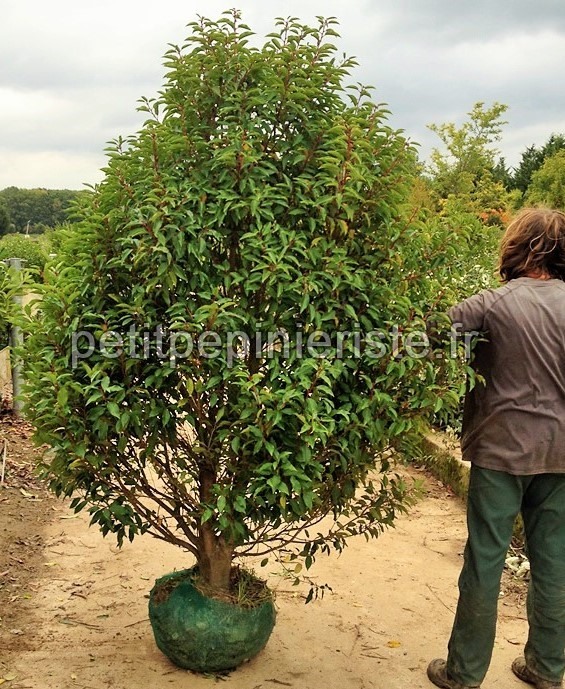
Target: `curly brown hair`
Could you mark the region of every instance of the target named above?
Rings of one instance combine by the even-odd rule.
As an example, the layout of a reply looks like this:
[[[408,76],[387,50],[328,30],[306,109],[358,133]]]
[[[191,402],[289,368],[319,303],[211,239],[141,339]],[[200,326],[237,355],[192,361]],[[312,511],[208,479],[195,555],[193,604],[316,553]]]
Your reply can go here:
[[[503,281],[507,282],[516,278],[530,276],[545,276],[565,280],[565,213],[558,210],[539,208],[526,208],[517,214],[507,227],[500,244],[499,261],[498,270]]]

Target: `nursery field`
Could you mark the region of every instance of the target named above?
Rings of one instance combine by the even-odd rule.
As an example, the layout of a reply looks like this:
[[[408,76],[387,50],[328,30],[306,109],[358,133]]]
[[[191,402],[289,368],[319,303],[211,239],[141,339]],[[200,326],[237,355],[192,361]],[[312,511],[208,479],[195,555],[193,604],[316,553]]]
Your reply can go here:
[[[305,589],[296,588],[272,570],[268,580],[277,591],[278,622],[266,648],[257,658],[226,677],[202,677],[176,668],[155,648],[147,616],[147,595],[155,578],[173,569],[186,566],[179,549],[142,536],[118,550],[111,539],[103,539],[97,529],[87,529],[87,516],[75,516],[64,503],[55,499],[30,475],[34,451],[28,439],[29,429],[5,416],[0,422],[0,430],[9,440],[5,485],[0,490],[0,679],[3,689],[172,689],[209,687],[220,682],[234,689],[276,689],[283,686],[310,689],[428,688],[425,668],[430,659],[444,654],[456,602],[456,582],[461,562],[465,533],[463,504],[434,479],[413,468],[409,471],[425,481],[426,495],[393,529],[375,541],[355,540],[341,557],[321,558],[312,569],[312,577],[333,587],[323,600],[304,606]],[[526,633],[522,588],[505,579],[500,608],[500,621],[493,663],[484,685],[491,687],[521,686],[508,670],[511,660],[519,653]]]

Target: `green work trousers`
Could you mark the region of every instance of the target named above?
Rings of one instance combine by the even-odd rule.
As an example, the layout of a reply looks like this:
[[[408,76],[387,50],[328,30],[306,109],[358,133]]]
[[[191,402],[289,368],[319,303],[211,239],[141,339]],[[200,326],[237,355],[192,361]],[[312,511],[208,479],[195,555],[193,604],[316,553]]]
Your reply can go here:
[[[512,475],[504,472],[485,469],[472,465],[467,506],[468,539],[464,550],[464,562],[459,581],[459,600],[448,648],[447,671],[453,679],[468,687],[479,686],[488,669],[494,644],[500,581],[517,514],[521,512],[525,529],[527,554],[530,561],[531,575],[527,601],[529,632],[525,653],[528,667],[541,677],[552,682],[561,682],[565,668],[565,474]]]

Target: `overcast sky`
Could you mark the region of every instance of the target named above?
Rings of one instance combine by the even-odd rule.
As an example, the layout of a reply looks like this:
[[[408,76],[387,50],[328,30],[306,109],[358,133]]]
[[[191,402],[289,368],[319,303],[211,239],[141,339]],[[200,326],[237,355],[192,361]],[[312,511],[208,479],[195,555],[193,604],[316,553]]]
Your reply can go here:
[[[162,84],[162,57],[169,43],[180,43],[188,35],[186,24],[201,15],[216,19],[223,11],[237,6],[245,21],[260,37],[272,30],[276,16],[295,16],[310,24],[317,15],[337,17],[340,23],[339,50],[356,57],[359,63],[353,74],[354,79],[375,86],[375,100],[389,104],[391,123],[421,145],[422,158],[440,141],[426,128],[429,123],[461,122],[477,100],[489,105],[496,101],[509,105],[500,148],[508,163],[514,166],[527,146],[544,144],[552,133],[565,133],[565,0],[360,0],[271,1],[233,0],[99,0],[92,2],[72,0],[3,0],[0,24],[0,189],[9,186],[78,189],[101,180],[105,143],[119,135],[126,136],[138,130],[143,118],[135,109],[140,96],[154,96]]]

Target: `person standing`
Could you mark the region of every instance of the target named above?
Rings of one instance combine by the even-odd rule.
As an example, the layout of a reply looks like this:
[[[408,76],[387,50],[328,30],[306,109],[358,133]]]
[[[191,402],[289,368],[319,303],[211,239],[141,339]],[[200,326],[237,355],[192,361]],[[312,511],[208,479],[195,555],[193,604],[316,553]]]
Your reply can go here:
[[[467,689],[480,686],[490,664],[495,637],[500,581],[517,514],[522,514],[531,575],[527,600],[529,633],[523,656],[516,659],[511,668],[517,677],[539,689],[560,688],[565,668],[565,213],[556,210],[528,208],[519,213],[507,227],[500,244],[499,270],[503,286],[481,292],[450,308],[449,315],[456,331],[479,333],[472,364],[481,381],[467,393],[464,405],[461,441],[463,458],[471,462],[467,507],[468,535],[459,582],[459,598],[446,659],[431,660],[426,673],[431,682],[442,689]]]

